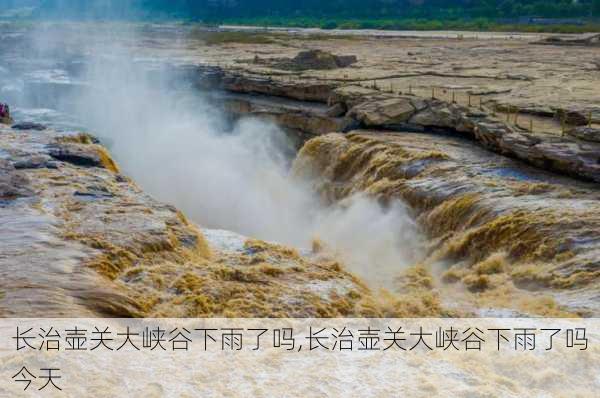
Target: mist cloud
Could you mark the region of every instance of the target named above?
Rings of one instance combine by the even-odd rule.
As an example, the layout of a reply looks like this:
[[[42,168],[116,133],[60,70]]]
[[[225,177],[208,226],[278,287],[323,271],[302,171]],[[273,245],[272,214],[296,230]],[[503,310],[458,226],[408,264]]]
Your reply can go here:
[[[85,49],[87,67],[83,76],[87,87],[76,100],[73,111],[91,131],[110,144],[110,150],[125,172],[147,191],[158,199],[174,204],[193,220],[204,228],[231,230],[247,236],[305,248],[310,247],[312,239],[317,238],[342,259],[349,269],[378,286],[384,285],[404,267],[419,259],[421,239],[418,229],[408,215],[405,207],[399,201],[384,209],[376,201],[365,196],[357,196],[330,207],[323,206],[308,183],[292,179],[289,175],[289,154],[293,146],[286,134],[273,124],[250,118],[231,123],[208,94],[189,89],[171,70],[154,63],[142,62],[122,43],[136,41],[136,33],[130,30],[128,40],[106,33],[108,37],[97,37],[92,48]]]

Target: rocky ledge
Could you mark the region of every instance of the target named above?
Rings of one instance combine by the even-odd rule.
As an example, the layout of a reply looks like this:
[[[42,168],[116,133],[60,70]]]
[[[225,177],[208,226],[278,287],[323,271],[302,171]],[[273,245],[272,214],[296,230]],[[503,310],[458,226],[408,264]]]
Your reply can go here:
[[[300,81],[284,77],[274,79],[208,67],[199,69],[199,80],[204,88],[216,88],[230,92],[248,94],[243,101],[246,105],[233,107],[242,113],[278,115],[275,120],[282,119],[285,126],[291,128],[295,127],[309,134],[318,135],[327,132],[344,131],[361,126],[365,128],[398,131],[441,131],[473,139],[485,148],[500,154],[518,159],[540,168],[586,180],[600,182],[600,146],[595,133],[591,133],[583,127],[572,129],[572,134],[563,135],[547,132],[531,132],[526,128],[503,121],[492,112],[484,107],[478,108],[464,106],[435,99],[405,95],[354,85],[344,85],[340,82]],[[283,99],[318,102],[327,105],[326,110],[307,107],[296,117],[286,109],[286,103]],[[585,116],[572,116],[569,120],[585,121]],[[256,105],[252,105],[257,94],[264,96],[256,98]],[[296,108],[303,107],[297,103]],[[268,101],[265,96],[272,97]]]
[[[348,110],[348,115],[359,121],[365,126],[371,128],[385,128],[393,130],[419,130],[423,131],[438,130],[469,137],[477,141],[480,145],[497,153],[518,159],[540,168],[600,183],[600,144],[596,142],[580,140],[572,137],[530,132],[518,126],[505,123],[483,109],[475,109],[433,99],[423,99],[410,96],[403,96],[350,86],[339,88],[334,91],[331,103],[344,105]]]
[[[290,317],[388,316],[365,286],[331,259],[315,253],[300,254],[293,249],[241,237],[232,238],[224,245],[223,234],[208,230],[206,236],[175,208],[154,200],[123,174],[107,152],[94,138],[85,134],[62,136],[51,130],[16,130],[0,125],[0,224],[3,228],[0,243],[0,316],[62,317],[95,316],[135,317],[140,316],[190,317],[203,316]]]
[[[224,105],[224,109],[227,114],[239,117],[251,115],[274,123],[281,127],[292,131],[301,137],[311,138],[317,135],[326,134],[333,131],[346,131],[353,126],[353,120],[343,117],[343,112],[333,113],[332,109],[321,103],[306,102],[290,99],[276,98],[271,96],[257,95],[252,96],[236,94],[219,95],[219,99]]]

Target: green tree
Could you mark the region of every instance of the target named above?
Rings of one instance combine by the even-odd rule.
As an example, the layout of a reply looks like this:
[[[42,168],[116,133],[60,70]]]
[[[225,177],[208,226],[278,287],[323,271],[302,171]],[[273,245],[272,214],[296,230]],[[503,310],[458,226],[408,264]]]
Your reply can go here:
[[[600,17],[600,0],[592,0],[592,15],[595,17]]]

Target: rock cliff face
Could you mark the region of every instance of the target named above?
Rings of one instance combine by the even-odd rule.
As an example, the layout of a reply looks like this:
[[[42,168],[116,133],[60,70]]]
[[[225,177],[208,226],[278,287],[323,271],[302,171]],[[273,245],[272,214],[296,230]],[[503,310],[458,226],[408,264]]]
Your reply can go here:
[[[370,93],[362,88],[345,87],[334,90],[334,100],[349,107],[349,114],[366,126],[393,129],[404,128],[421,130],[432,129],[444,130],[475,139],[484,147],[498,153],[519,159],[540,168],[590,180],[600,183],[600,145],[590,141],[580,141],[567,136],[558,136],[534,134],[525,130],[503,122],[486,112],[433,99],[418,99],[414,97],[389,94]]]
[[[339,117],[335,110],[322,104],[314,103],[307,104],[300,101],[279,99],[271,97],[264,97],[236,95],[221,97],[226,113],[239,117],[250,116],[261,118],[275,123],[279,126],[296,132],[300,135],[309,137],[334,132],[346,131],[354,122],[349,118]]]
[[[270,317],[381,316],[386,314],[364,286],[332,260],[308,253],[302,256],[292,249],[240,237],[231,245],[222,245],[213,232],[209,233],[210,241],[175,208],[154,200],[123,175],[104,148],[88,135],[62,136],[51,130],[16,130],[0,126],[0,224],[2,228],[0,243],[0,316],[68,317],[87,316],[154,316],[177,317],[216,316]]]
[[[332,132],[332,128],[345,131],[358,125],[368,128],[402,131],[443,131],[474,139],[482,146],[497,153],[518,159],[540,168],[591,181],[600,182],[600,146],[583,127],[576,128],[572,135],[559,135],[547,133],[532,133],[521,127],[506,123],[485,108],[472,108],[435,99],[426,99],[414,96],[384,92],[359,86],[273,80],[243,75],[233,75],[228,72],[220,71],[219,79],[212,85],[236,93],[255,94],[259,93],[275,97],[306,101],[315,101],[327,103],[335,119],[311,109],[296,115],[277,105],[278,98],[271,99],[270,113],[275,121],[280,120],[285,127],[294,128],[315,135]],[[244,110],[248,113],[265,113],[263,107],[250,105],[254,100],[251,95],[246,97]]]
[[[378,198],[385,203],[398,199],[410,205],[417,220],[431,239],[429,258],[412,272],[423,274],[431,273],[435,287],[430,286],[451,307],[466,302],[477,308],[507,308],[544,315],[558,315],[562,310],[587,315],[599,315],[600,274],[600,195],[593,184],[578,183],[527,167],[504,157],[491,155],[473,145],[455,138],[428,134],[408,133],[401,134],[370,130],[353,132],[347,135],[331,134],[315,138],[305,144],[294,164],[294,175],[312,182],[327,202],[336,202],[359,192],[365,192]]]
[[[231,92],[261,94],[287,98],[305,101],[327,102],[334,86],[329,83],[323,83],[316,81],[307,81],[300,84],[297,82],[286,81],[285,77],[278,79],[263,77],[239,75],[226,73],[222,77],[220,85],[223,89]]]

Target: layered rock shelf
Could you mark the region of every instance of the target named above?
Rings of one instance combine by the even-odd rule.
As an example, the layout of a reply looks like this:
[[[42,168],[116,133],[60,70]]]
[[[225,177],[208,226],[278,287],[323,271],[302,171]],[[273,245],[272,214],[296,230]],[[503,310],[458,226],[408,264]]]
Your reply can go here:
[[[277,97],[299,101],[311,101],[327,104],[328,110],[313,107],[298,111],[303,105],[295,103],[296,111],[291,112],[286,102],[280,99],[248,96],[231,108],[239,113],[265,115],[280,121],[285,127],[296,128],[308,134],[318,135],[328,132],[345,131],[358,127],[399,131],[429,131],[449,133],[473,139],[485,148],[500,154],[515,158],[540,168],[586,180],[600,182],[600,145],[593,134],[581,127],[574,129],[572,134],[558,135],[541,131],[534,132],[513,123],[507,123],[486,107],[468,107],[436,99],[391,93],[373,88],[335,83],[275,80],[258,76],[236,74],[211,67],[207,69],[201,68],[199,74],[206,87],[223,89],[230,92]],[[212,76],[208,81],[203,78],[207,75]]]

